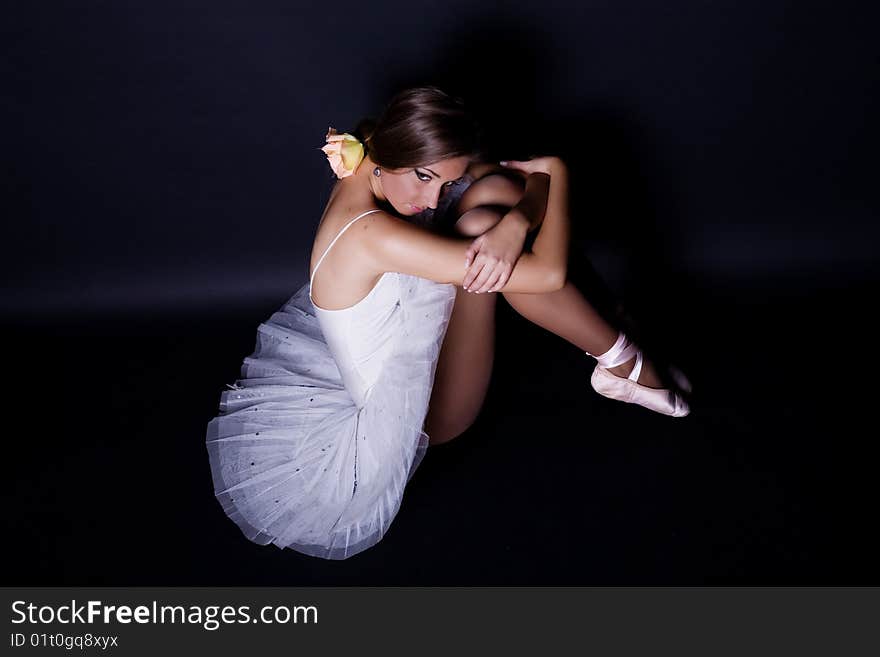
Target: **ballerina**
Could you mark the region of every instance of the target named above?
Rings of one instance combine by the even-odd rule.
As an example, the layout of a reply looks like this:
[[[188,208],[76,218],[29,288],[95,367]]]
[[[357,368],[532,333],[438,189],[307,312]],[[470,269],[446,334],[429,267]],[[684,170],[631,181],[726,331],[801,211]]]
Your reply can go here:
[[[223,508],[250,540],[330,559],[344,559],[379,542],[398,510],[405,487],[428,447],[459,436],[475,420],[485,397],[493,363],[495,302],[499,291],[521,315],[575,344],[598,361],[591,380],[596,392],[678,418],[689,413],[680,391],[665,388],[652,365],[626,336],[609,325],[566,278],[569,226],[567,165],[558,157],[550,156],[493,165],[481,161],[479,128],[461,101],[434,87],[418,87],[397,93],[376,123],[363,122],[354,135],[329,130],[323,150],[338,178],[316,231],[310,265],[310,280],[258,329],[256,350],[243,363],[241,379],[221,394],[220,414],[208,423],[207,443],[216,495]],[[429,221],[437,206],[444,206],[452,215]],[[526,234],[537,230],[531,249],[523,253]]]

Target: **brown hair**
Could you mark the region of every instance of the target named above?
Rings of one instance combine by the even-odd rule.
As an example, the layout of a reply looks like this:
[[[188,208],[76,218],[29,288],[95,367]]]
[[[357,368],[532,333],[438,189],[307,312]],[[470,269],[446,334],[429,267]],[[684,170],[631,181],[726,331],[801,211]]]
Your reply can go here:
[[[377,165],[390,170],[424,165],[453,157],[465,156],[474,159],[483,158],[482,132],[478,123],[460,98],[451,96],[435,86],[422,86],[403,90],[392,98],[377,121],[365,119],[360,122],[354,132],[364,143],[366,152]]]

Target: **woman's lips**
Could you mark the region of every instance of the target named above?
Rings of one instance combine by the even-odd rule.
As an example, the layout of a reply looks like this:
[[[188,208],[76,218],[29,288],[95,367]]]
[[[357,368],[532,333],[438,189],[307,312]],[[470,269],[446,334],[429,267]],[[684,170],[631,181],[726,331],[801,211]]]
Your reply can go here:
[[[412,204],[409,205],[412,207],[418,214],[418,212],[422,212],[423,208],[420,207]]]

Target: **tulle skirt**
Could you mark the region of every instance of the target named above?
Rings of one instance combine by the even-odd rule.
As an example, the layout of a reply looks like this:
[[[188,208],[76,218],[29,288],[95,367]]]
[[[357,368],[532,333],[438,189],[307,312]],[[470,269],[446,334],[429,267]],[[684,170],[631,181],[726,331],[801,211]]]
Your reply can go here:
[[[362,408],[357,407],[342,382],[339,371],[325,341],[305,285],[258,328],[255,352],[244,360],[240,379],[220,396],[219,414],[207,424],[207,446],[216,496],[225,512],[251,541],[293,549],[312,556],[341,560],[372,546],[382,538],[399,509],[404,488],[424,455],[429,440],[423,426],[429,403],[437,361],[455,300],[455,287],[399,273],[401,326],[395,337],[395,343]]]

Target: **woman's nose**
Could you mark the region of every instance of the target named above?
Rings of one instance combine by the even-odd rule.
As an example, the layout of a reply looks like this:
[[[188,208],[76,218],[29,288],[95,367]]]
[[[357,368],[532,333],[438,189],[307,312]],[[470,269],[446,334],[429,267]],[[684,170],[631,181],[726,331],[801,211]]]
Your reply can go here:
[[[425,203],[425,206],[433,210],[436,209],[439,202],[439,198],[442,192],[442,188],[438,188],[436,192],[429,195]]]

